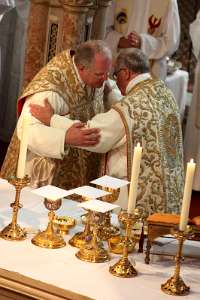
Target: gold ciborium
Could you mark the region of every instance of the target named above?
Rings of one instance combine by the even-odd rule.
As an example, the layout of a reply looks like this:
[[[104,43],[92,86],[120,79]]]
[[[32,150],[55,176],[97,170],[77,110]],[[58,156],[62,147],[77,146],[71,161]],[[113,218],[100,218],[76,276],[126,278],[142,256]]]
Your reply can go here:
[[[120,229],[117,227],[111,224],[111,217],[110,212],[106,212],[103,217],[103,222],[98,234],[102,240],[107,240],[112,237],[118,236],[120,233]],[[111,194],[101,197],[101,200],[105,202],[111,203],[115,202],[118,198],[120,191],[120,189],[115,189],[108,187],[100,187],[104,190],[110,193]]]
[[[183,296],[189,294],[190,288],[190,287],[186,285],[180,276],[180,265],[182,257],[182,252],[183,244],[186,239],[192,235],[189,225],[186,230],[187,231],[173,230],[172,233],[178,241],[178,248],[177,253],[175,259],[176,264],[175,267],[174,275],[163,284],[161,285],[161,289],[164,293],[168,294],[173,295]]]
[[[62,201],[61,199],[53,200],[52,200],[45,198],[44,203],[45,207],[49,210],[48,217],[49,217],[49,221],[46,230],[38,233],[36,235],[31,241],[33,244],[40,247],[53,249],[58,248],[64,247],[66,244],[63,238],[60,234],[55,233],[53,225],[53,222],[55,217],[55,213],[54,211],[60,208]]]
[[[130,241],[130,237],[133,225],[135,223],[139,216],[138,215],[138,210],[136,210],[136,214],[133,213],[133,214],[124,213],[123,218],[123,223],[124,221],[126,227],[126,231],[123,243],[123,254],[122,258],[115,264],[116,265],[110,266],[109,271],[112,275],[119,277],[126,278],[133,277],[137,276],[137,272],[136,270],[131,263],[128,258],[128,249]]]
[[[110,260],[110,257],[107,251],[103,247],[103,243],[98,239],[99,235],[98,232],[102,222],[103,215],[100,213],[92,212],[91,210],[91,222],[93,230],[91,240],[84,244],[82,246],[78,252],[76,253],[76,257],[84,261],[98,263],[106,262],[106,261]]]
[[[68,233],[69,229],[75,226],[76,224],[76,220],[74,218],[67,216],[56,216],[53,221],[54,226],[57,232],[58,233],[64,235]]]
[[[11,206],[13,210],[12,218],[12,222],[8,225],[1,231],[0,235],[3,239],[17,241],[26,239],[27,235],[27,232],[18,225],[17,222],[18,212],[21,207],[22,209],[22,205],[19,203],[21,190],[30,183],[30,180],[28,176],[23,177],[25,178],[17,178],[15,177],[9,180],[9,184],[10,183],[15,186],[16,191],[15,200],[13,204],[12,202],[10,206]]]

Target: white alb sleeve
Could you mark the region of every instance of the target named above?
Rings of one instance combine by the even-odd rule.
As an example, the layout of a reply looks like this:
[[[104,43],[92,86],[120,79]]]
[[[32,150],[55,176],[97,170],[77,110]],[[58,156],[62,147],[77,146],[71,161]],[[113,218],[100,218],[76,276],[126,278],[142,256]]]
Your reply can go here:
[[[34,153],[43,156],[54,158],[62,159],[65,152],[65,138],[66,130],[62,129],[54,128],[47,126],[42,123],[37,119],[31,116],[31,121],[29,130],[28,145],[28,149]],[[41,92],[35,94],[28,99],[25,103],[20,117],[18,121],[17,128],[17,134],[20,140],[22,132],[22,125],[23,117],[25,113],[29,112],[29,104],[32,103],[42,105],[44,104],[44,100],[46,97],[56,113],[68,113],[68,109],[65,103],[61,97],[57,93],[53,92]]]

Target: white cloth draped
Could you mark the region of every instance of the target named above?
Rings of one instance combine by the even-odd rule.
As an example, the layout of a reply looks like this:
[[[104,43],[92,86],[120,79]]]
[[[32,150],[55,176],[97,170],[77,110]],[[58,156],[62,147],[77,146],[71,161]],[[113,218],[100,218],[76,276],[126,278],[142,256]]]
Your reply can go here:
[[[31,239],[35,234],[38,229],[43,230],[47,225],[48,220],[47,211],[43,204],[43,198],[30,192],[30,187],[22,189],[20,201],[23,205],[18,217],[18,223],[22,228],[26,228],[28,232],[28,237],[25,241],[17,242],[7,241],[1,238],[1,251],[0,268],[13,272],[17,272],[16,276],[24,275],[28,277],[66,290],[88,297],[98,300],[130,300],[134,299],[151,300],[175,300],[174,296],[166,295],[161,291],[160,286],[171,276],[174,271],[174,261],[163,255],[158,257],[152,256],[150,265],[145,265],[144,260],[144,254],[135,252],[129,255],[129,260],[137,262],[135,267],[139,273],[137,277],[124,279],[113,276],[109,273],[109,266],[114,265],[119,259],[119,255],[111,254],[111,261],[102,264],[83,262],[76,258],[75,254],[79,250],[67,244],[66,247],[58,249],[48,249],[37,247],[31,243]],[[185,283],[191,287],[191,293],[185,299],[195,300],[199,299],[200,290],[199,279],[199,271],[200,263],[199,259],[185,259],[181,269],[181,276],[183,276]],[[14,201],[15,191],[13,187],[5,181],[0,179],[0,190],[1,230],[11,221],[12,211],[8,204]],[[79,208],[75,202],[63,199],[61,208],[55,213],[60,216],[68,215],[77,219],[77,226],[70,230],[69,234],[64,236],[66,242],[77,232],[83,231],[83,227],[80,222],[80,216],[84,213],[83,209]],[[171,253],[175,254],[177,249],[174,239],[167,239],[166,245],[160,242],[160,246],[153,251],[164,253]],[[199,242],[185,241],[183,251],[192,255],[199,252]],[[112,219],[113,224],[117,225],[117,217]],[[78,296],[73,299],[79,299]]]

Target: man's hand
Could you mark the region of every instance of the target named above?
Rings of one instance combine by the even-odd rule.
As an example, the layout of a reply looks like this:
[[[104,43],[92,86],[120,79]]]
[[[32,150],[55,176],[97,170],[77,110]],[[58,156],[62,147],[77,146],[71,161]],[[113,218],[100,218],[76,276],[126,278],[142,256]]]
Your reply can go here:
[[[133,31],[128,35],[128,39],[131,44],[131,48],[132,47],[140,49],[141,47],[141,39],[140,35],[137,34],[137,32]]]
[[[122,49],[127,48],[131,48],[134,46],[130,43],[132,42],[127,38],[123,37],[121,37],[118,44],[118,48],[124,48]]]
[[[48,126],[50,125],[50,121],[52,116],[54,113],[54,111],[51,105],[49,104],[48,99],[49,98],[45,98],[44,101],[44,106],[42,106],[35,104],[30,104],[30,111],[33,116],[37,119],[44,124]]]
[[[92,128],[90,129],[84,128],[84,124],[82,123],[75,123],[67,130],[66,135],[65,141],[68,145],[85,147],[88,146],[94,146],[99,143],[100,137],[100,130],[96,128]]]

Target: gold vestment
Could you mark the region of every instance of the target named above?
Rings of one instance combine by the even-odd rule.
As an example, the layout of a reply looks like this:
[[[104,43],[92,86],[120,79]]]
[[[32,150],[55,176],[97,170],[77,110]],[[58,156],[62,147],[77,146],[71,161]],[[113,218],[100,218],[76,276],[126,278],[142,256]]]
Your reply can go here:
[[[103,93],[103,88],[97,89],[91,89],[90,95],[88,92],[87,87],[80,83],[72,61],[72,51],[63,51],[54,58],[38,73],[27,87],[19,100],[20,104],[26,100],[26,98],[36,93],[44,91],[53,91],[59,94],[69,107],[70,118],[85,122],[96,114],[99,113],[104,112]],[[34,160],[31,177],[32,185],[35,186],[42,186],[50,183],[63,188],[68,189],[80,186],[86,184],[91,180],[97,178],[99,174],[100,162],[101,155],[89,152],[84,150],[76,149],[70,147],[69,152],[62,160],[48,158],[33,154],[33,160]],[[19,152],[19,142],[15,130],[5,159],[1,171],[1,175],[4,179],[16,174],[17,163]]]

